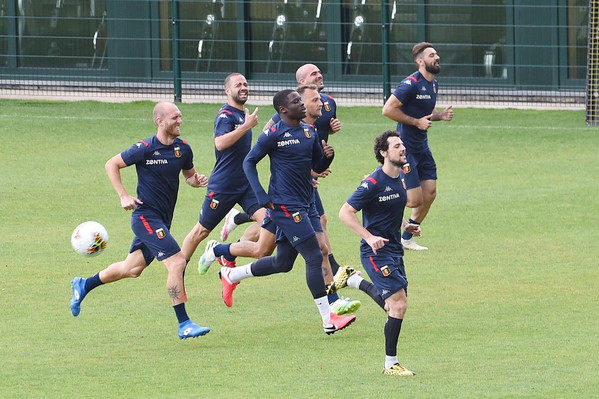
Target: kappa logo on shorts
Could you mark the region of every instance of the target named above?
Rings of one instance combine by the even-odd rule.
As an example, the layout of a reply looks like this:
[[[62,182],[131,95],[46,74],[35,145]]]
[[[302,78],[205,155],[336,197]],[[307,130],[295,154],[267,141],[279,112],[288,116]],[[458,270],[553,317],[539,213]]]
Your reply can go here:
[[[292,214],[293,220],[296,222],[294,223],[298,223],[302,221],[302,218],[299,212],[296,212]]]
[[[391,272],[388,265],[383,265],[385,266],[380,267],[381,272],[384,277],[390,276]]]
[[[166,235],[166,234],[162,228],[160,228],[156,230],[156,234],[158,238],[159,239],[163,239]]]
[[[210,204],[210,208],[213,209],[217,209],[219,204],[219,201],[216,199],[212,199]]]

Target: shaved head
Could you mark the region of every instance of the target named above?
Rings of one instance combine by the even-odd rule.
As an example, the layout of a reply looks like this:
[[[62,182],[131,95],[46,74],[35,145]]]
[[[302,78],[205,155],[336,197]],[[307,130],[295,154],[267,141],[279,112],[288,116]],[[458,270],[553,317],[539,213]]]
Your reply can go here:
[[[155,124],[158,125],[158,118],[162,119],[168,114],[174,110],[178,110],[178,107],[174,104],[170,102],[160,102],[155,105],[155,106],[153,110],[153,119]]]
[[[305,64],[297,69],[296,73],[296,77],[297,83],[301,85],[308,84],[315,84],[320,92],[324,87],[323,78],[322,74],[320,70],[316,65],[312,64]]]

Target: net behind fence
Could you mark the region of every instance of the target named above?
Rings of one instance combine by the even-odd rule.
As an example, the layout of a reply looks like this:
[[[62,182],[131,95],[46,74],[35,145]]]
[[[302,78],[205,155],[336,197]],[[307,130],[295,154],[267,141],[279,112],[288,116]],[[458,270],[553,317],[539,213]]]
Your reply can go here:
[[[587,83],[586,119],[587,124],[592,125],[599,125],[599,37],[599,5],[597,1],[591,0],[589,6],[589,20],[588,24],[589,28],[588,45]]]
[[[411,55],[412,44],[421,41],[431,41],[441,57],[442,70],[439,76],[439,102],[459,106],[587,108],[589,123],[594,123],[599,90],[596,83],[597,53],[596,22],[596,1],[583,0],[522,2],[505,2],[501,0],[373,1],[362,0],[304,1],[265,0],[248,2],[219,0],[179,1],[143,0],[85,0],[20,2],[0,0],[0,98],[39,98],[90,99],[113,101],[150,100],[180,100],[184,102],[221,102],[224,98],[222,84],[229,72],[241,72],[247,77],[252,89],[251,102],[268,104],[277,90],[296,86],[295,70],[305,62],[316,63],[324,74],[327,93],[348,104],[380,105],[402,79],[417,69]]]

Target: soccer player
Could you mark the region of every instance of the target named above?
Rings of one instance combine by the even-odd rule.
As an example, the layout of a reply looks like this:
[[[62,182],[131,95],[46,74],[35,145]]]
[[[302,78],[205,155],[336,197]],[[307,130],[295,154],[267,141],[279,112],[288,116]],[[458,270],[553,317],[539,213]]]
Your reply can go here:
[[[418,70],[403,80],[384,104],[382,114],[397,122],[397,129],[406,148],[407,160],[411,168],[405,179],[407,188],[411,195],[419,205],[411,210],[410,224],[421,224],[427,215],[436,196],[436,181],[437,177],[436,164],[429,146],[427,133],[433,121],[450,121],[453,117],[453,108],[449,106],[440,112],[435,109],[438,90],[438,84],[435,76],[440,72],[441,68],[438,55],[432,44],[424,42],[413,45],[413,53],[414,61],[418,66]],[[404,248],[412,250],[427,250],[428,248],[420,245],[413,240],[413,235],[404,230],[402,241]]]
[[[192,151],[188,143],[180,138],[181,131],[182,115],[178,107],[172,103],[162,102],[156,105],[153,112],[154,121],[158,128],[157,132],[154,136],[140,141],[128,149],[114,156],[106,163],[105,168],[112,185],[119,196],[122,208],[133,211],[131,223],[134,237],[129,253],[124,261],[116,262],[89,278],[76,277],[71,281],[72,295],[70,306],[73,316],[79,316],[81,303],[89,292],[98,286],[127,278],[137,278],[155,258],[163,262],[167,270],[167,288],[179,325],[178,331],[180,340],[204,335],[211,330],[207,327],[203,327],[191,321],[186,312],[185,304],[187,300],[184,283],[184,273],[186,266],[186,260],[170,230],[179,187],[179,174],[182,173],[187,184],[193,187],[205,187],[209,180],[203,175],[199,175],[194,168]],[[137,189],[137,197],[129,194],[123,185],[120,170],[135,164],[138,178]]]
[[[257,242],[243,240],[229,244],[220,244],[208,247],[199,260],[202,268],[208,269],[213,262],[218,259],[220,264],[230,268],[230,264],[237,256],[252,257],[258,259],[272,254],[276,246],[275,239],[276,227],[270,219],[269,213],[264,220]],[[306,115],[303,119],[304,123],[312,124],[321,115],[322,103],[316,85],[300,85],[297,89],[306,108]],[[325,239],[325,235],[320,225],[319,216],[315,207],[310,207],[312,213],[311,217],[319,219],[314,222],[316,235],[323,254],[323,260],[322,269],[324,281],[327,286],[333,282],[333,275],[328,256],[329,251]],[[337,314],[345,314],[354,312],[361,306],[361,302],[347,298],[340,298],[336,292],[332,292],[328,297],[333,312]],[[227,306],[232,306],[232,296],[223,298]],[[353,272],[353,269],[345,267],[339,275],[349,272]],[[329,168],[318,176],[324,177],[328,174]]]
[[[407,288],[408,284],[403,261],[403,249],[400,237],[403,214],[407,201],[407,196],[402,168],[406,163],[406,151],[398,133],[394,131],[386,131],[375,139],[374,153],[377,160],[382,165],[364,179],[359,186],[339,210],[339,217],[353,232],[362,238],[360,248],[361,262],[385,302],[388,315],[384,330],[385,351],[386,355],[383,375],[411,376],[416,374],[400,365],[397,356],[397,346],[404,316],[407,308]],[[403,229],[414,234],[420,234],[420,228],[418,224],[407,223]],[[362,210],[363,224],[358,220],[357,213]]]
[[[337,133],[341,130],[342,125],[336,114],[337,105],[333,97],[322,92],[324,88],[324,79],[321,71],[315,64],[304,64],[297,69],[296,74],[296,80],[299,85],[306,85],[311,84],[316,85],[319,93],[322,104],[322,109],[321,114],[313,123],[320,139],[328,143],[329,135]],[[325,212],[318,190],[316,190],[315,194],[317,210],[320,216],[326,243],[330,251],[328,257],[334,273],[338,272],[339,266],[335,259],[331,249],[331,244],[327,232],[327,218]],[[280,120],[279,115],[275,114],[265,127],[269,127]]]
[[[342,124],[337,118],[336,111],[337,106],[333,97],[322,92],[325,86],[323,76],[319,68],[313,64],[304,64],[297,69],[296,74],[296,80],[299,85],[316,85],[322,104],[321,115],[314,120],[313,124],[318,134],[319,138],[328,143],[329,135],[334,134],[340,131]],[[332,267],[333,273],[337,273],[340,266],[335,259],[331,249],[331,244],[326,230],[327,220],[324,208],[318,190],[315,193],[317,211],[320,216],[325,241],[329,249],[328,260]],[[225,242],[228,233],[239,225],[232,218],[228,218],[229,223],[225,223],[221,236],[221,240]],[[273,125],[281,119],[276,112],[263,128],[265,130]],[[235,217],[241,222],[247,218],[241,215]]]
[[[244,161],[244,170],[260,204],[270,209],[271,220],[277,225],[277,255],[264,257],[248,265],[234,268],[221,268],[221,279],[223,286],[223,298],[230,296],[240,280],[251,277],[263,276],[290,271],[298,254],[302,255],[306,263],[306,281],[322,318],[324,331],[329,335],[343,329],[355,320],[355,316],[341,316],[331,312],[321,269],[323,257],[315,232],[319,229],[318,220],[310,213],[313,189],[311,171],[321,173],[327,169],[334,156],[333,148],[320,140],[311,125],[301,122],[306,115],[306,108],[298,92],[293,90],[282,90],[273,97],[273,106],[281,117],[281,121],[262,133]],[[268,194],[263,188],[258,177],[257,165],[267,154],[270,159],[270,170],[271,174]]]
[[[243,160],[250,150],[252,139],[252,128],[258,123],[257,108],[250,114],[248,109],[244,107],[249,95],[249,87],[246,79],[242,74],[232,73],[226,77],[224,85],[227,98],[227,103],[222,106],[215,120],[214,137],[216,162],[209,179],[207,193],[200,212],[199,220],[183,241],[182,250],[187,260],[190,260],[197,247],[223,219],[233,208],[235,204],[239,204],[254,220],[263,220],[266,210],[260,206],[244,173],[242,164]],[[198,269],[200,274],[205,274],[208,270],[202,267],[200,262]],[[212,239],[207,246],[213,246],[218,243]],[[255,226],[256,234],[260,226]]]

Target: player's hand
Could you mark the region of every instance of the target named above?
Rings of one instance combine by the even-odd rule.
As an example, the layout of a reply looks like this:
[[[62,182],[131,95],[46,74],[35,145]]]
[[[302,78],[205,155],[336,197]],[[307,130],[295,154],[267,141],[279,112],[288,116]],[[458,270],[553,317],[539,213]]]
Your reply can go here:
[[[332,146],[328,145],[325,141],[326,140],[322,140],[321,143],[323,150],[324,156],[328,158],[329,158],[333,157],[334,153],[334,150]]]
[[[337,119],[335,118],[331,118],[330,121],[330,131],[333,133],[335,133],[341,130],[341,126],[342,126],[341,122]]]
[[[386,245],[384,244],[389,241],[388,239],[381,237],[372,235],[366,239],[365,240],[372,250],[375,255],[377,254],[377,250],[382,248]]]
[[[332,171],[330,168],[328,168],[323,171],[324,172],[318,173],[313,170],[311,170],[311,176],[313,177],[320,178],[324,178],[328,176]]]
[[[204,174],[200,174],[196,173],[196,181],[198,182],[198,186],[196,187],[206,187],[208,184],[208,178]]]
[[[446,108],[440,113],[440,119],[446,121],[451,121],[453,117],[453,110],[451,105]]]
[[[196,172],[195,174],[186,179],[186,181],[190,186],[198,188],[199,187],[203,187],[207,186],[208,182],[208,178],[204,175],[203,174],[199,174]]]
[[[432,124],[432,119],[433,115],[432,113],[428,115],[417,120],[416,123],[415,127],[419,128],[418,129],[426,131]]]
[[[136,208],[137,208],[138,203],[139,205],[143,204],[143,202],[137,198],[127,194],[120,197],[121,205],[124,210],[132,210]]]
[[[408,223],[404,228],[404,230],[416,237],[421,237],[421,230],[420,225]]]
[[[245,123],[249,128],[250,129],[257,125],[258,123],[258,119],[257,115],[258,109],[257,107],[250,115],[248,108],[244,108],[245,114]]]
[[[317,189],[319,184],[320,184],[318,180],[314,178],[312,178],[311,182],[314,189]]]

